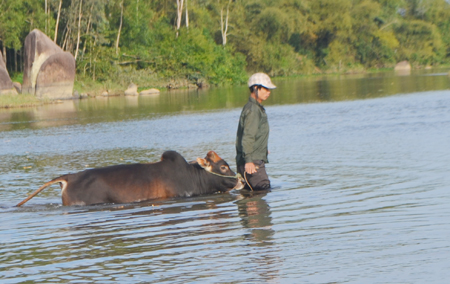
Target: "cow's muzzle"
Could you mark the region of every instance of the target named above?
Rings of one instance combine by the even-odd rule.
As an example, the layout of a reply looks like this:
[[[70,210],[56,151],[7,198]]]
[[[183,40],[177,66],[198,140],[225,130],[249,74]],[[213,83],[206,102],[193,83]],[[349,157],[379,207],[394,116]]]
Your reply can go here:
[[[236,176],[236,177],[238,180],[236,186],[232,189],[240,190],[244,188],[246,183],[243,177],[238,173]]]

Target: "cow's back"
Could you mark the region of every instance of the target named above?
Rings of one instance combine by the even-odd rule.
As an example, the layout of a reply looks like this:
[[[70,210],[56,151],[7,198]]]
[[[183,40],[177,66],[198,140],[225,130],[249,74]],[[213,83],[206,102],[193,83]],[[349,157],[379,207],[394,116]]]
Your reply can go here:
[[[190,177],[189,166],[181,155],[175,152],[170,151],[163,154],[161,161],[156,163],[142,164],[118,165],[101,168],[91,169],[77,173],[67,175],[68,186],[63,188],[62,197],[64,205],[84,205],[104,203],[124,203],[179,196],[190,196],[189,188],[195,188]]]

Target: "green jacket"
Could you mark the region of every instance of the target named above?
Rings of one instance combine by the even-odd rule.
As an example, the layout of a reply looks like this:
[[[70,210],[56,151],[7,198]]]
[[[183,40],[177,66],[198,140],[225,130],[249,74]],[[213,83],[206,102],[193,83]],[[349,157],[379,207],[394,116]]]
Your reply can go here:
[[[268,164],[268,147],[269,127],[267,115],[263,106],[254,99],[250,96],[249,100],[242,110],[237,131],[236,146],[236,165],[243,165],[246,163],[261,160]]]

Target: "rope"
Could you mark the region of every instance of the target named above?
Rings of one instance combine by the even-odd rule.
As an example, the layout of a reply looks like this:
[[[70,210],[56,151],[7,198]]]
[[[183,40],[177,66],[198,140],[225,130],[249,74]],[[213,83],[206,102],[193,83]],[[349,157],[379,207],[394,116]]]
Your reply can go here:
[[[250,183],[248,182],[247,178],[247,174],[244,170],[244,177],[246,182],[249,187],[250,187],[251,191],[254,191]]]
[[[205,170],[207,172],[214,175],[221,177],[227,178],[231,178],[235,179],[242,178],[242,176],[238,173],[234,176],[227,176],[212,172]]]
[[[206,172],[207,172],[214,175],[221,177],[228,178],[238,178],[236,179],[242,178],[242,175],[238,173],[234,176],[227,176],[219,174],[212,172],[206,170]],[[248,181],[247,176],[247,174],[244,170],[244,178],[248,186],[250,187],[251,191],[254,191],[253,187],[251,185]],[[258,169],[259,169],[259,167],[255,167]]]

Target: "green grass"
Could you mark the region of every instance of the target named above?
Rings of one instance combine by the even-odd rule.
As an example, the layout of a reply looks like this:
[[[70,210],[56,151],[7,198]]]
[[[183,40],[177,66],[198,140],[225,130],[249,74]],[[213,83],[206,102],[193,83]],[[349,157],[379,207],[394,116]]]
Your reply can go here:
[[[24,95],[20,94],[21,95],[0,95],[0,108],[24,107],[41,105],[47,102],[46,100],[41,100],[36,97],[37,96],[26,94],[28,95]]]

